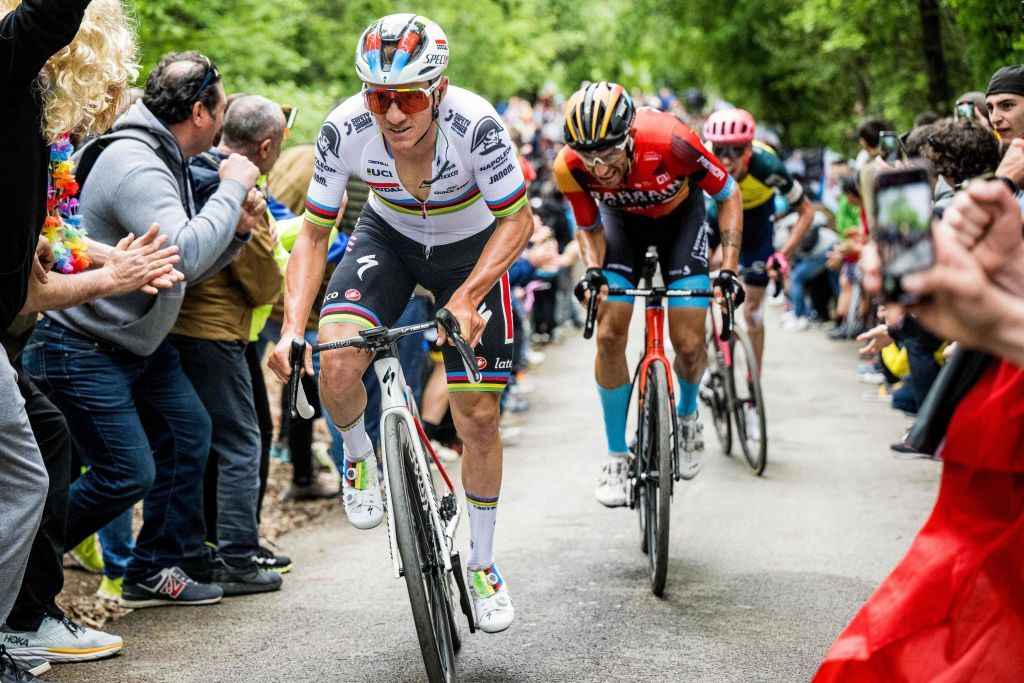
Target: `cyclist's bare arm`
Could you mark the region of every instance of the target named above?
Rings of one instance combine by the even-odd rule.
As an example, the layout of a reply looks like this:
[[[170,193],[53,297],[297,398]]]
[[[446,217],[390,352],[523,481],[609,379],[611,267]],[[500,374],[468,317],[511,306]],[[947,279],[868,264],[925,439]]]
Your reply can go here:
[[[576,234],[580,249],[583,262],[586,268],[601,268],[604,262],[607,246],[604,233],[603,226],[599,225],[590,229],[579,229]]]
[[[497,227],[485,246],[473,271],[445,306],[459,321],[462,335],[471,346],[475,347],[480,341],[486,323],[476,309],[494,285],[522,253],[534,229],[532,211],[528,204],[509,216],[498,219]],[[438,327],[439,343],[446,342],[443,330]]]
[[[788,259],[790,259],[806,233],[813,221],[815,213],[814,208],[809,199],[805,195],[796,208],[798,214],[798,218],[792,229],[786,242],[780,251]]]
[[[272,354],[268,364],[271,369],[282,381],[286,381],[290,373],[288,356],[291,338],[303,338],[307,319],[324,276],[331,231],[304,220],[289,257],[285,280],[284,317],[280,342]],[[313,372],[311,356],[308,352],[305,367],[306,373],[312,377]]]
[[[742,241],[742,198],[738,185],[730,196],[723,201],[717,202],[721,237],[722,255],[722,269],[738,272],[740,249]]]

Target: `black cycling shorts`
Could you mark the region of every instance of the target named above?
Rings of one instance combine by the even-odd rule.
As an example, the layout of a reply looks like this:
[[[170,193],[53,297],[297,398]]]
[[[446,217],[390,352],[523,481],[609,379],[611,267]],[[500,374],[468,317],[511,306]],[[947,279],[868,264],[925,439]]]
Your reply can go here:
[[[614,287],[638,286],[648,246],[656,246],[662,275],[666,285],[681,288],[708,289],[708,227],[702,193],[697,189],[672,212],[659,218],[653,218],[598,204],[606,243],[606,253],[603,268],[610,285]],[[707,307],[707,299],[687,299],[672,297],[669,301],[669,306]],[[608,301],[632,303],[631,297],[611,296]]]
[[[765,266],[768,260],[775,252],[773,238],[774,225],[772,219],[774,212],[774,201],[768,201],[760,205],[743,211],[743,232],[740,253],[740,267],[747,268],[756,265]],[[757,287],[766,287],[769,281],[768,275],[764,272],[751,271],[743,274],[743,283]],[[720,232],[717,220],[712,220],[711,225],[709,250],[714,251],[720,243]]]
[[[392,228],[366,204],[362,210],[344,256],[330,280],[321,310],[320,327],[338,323],[353,323],[366,329],[380,325],[390,327],[396,322],[406,307],[417,283],[433,293],[438,307],[443,307],[472,272],[497,223],[476,235],[451,244],[433,247],[428,252],[425,246],[404,236]],[[500,278],[481,303],[479,310],[488,321],[480,344],[476,347],[477,363],[484,380],[479,384],[470,384],[460,356],[453,346],[447,345],[442,348],[450,391],[503,391],[507,383],[513,360],[513,324],[510,285],[507,273]]]

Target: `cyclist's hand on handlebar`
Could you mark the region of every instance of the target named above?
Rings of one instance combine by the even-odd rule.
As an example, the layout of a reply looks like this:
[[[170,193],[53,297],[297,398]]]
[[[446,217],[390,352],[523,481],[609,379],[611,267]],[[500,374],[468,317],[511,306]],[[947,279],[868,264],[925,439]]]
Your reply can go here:
[[[601,268],[592,267],[587,269],[586,273],[576,285],[574,289],[574,294],[579,302],[585,305],[588,303],[591,292],[595,290],[599,290],[599,301],[604,301],[607,296],[608,290],[608,284]]]
[[[291,365],[290,361],[291,343],[293,339],[302,339],[302,337],[289,333],[282,333],[281,338],[272,352],[267,365],[282,382],[287,382],[291,374]],[[306,375],[313,376],[312,355],[312,348],[307,345],[305,350],[304,369]]]
[[[444,306],[455,318],[458,322],[462,337],[471,348],[475,348],[481,340],[487,321],[480,314],[472,302],[456,293]],[[448,337],[443,327],[439,325],[437,329],[438,338],[437,345],[442,346],[448,343],[455,345]]]
[[[730,270],[722,269],[714,280],[714,289],[716,302],[721,305],[725,304],[724,296],[731,296],[735,307],[741,306],[745,299],[745,291],[736,273]]]

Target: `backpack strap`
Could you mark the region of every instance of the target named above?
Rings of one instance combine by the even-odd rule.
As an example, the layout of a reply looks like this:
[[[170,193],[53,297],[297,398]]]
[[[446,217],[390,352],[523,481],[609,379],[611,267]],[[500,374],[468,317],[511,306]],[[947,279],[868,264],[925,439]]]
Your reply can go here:
[[[78,199],[80,197],[86,181],[100,155],[114,142],[126,139],[135,140],[146,144],[162,160],[177,182],[182,203],[187,215],[191,218],[194,212],[192,208],[193,203],[192,190],[182,170],[175,172],[179,162],[171,156],[156,135],[142,128],[124,128],[110,132],[92,140],[80,148],[71,156],[75,164],[75,178],[79,186]]]

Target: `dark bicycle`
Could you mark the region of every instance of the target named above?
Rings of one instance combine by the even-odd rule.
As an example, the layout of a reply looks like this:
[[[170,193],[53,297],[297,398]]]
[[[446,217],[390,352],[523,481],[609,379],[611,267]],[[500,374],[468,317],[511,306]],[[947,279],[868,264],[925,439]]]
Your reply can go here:
[[[664,333],[665,308],[663,303],[666,297],[713,297],[713,291],[692,289],[669,289],[651,285],[657,266],[657,254],[649,251],[645,257],[640,288],[608,288],[608,295],[646,298],[645,325],[645,349],[633,377],[631,397],[636,396],[637,426],[635,449],[627,494],[628,506],[638,510],[641,535],[641,549],[649,558],[652,592],[659,597],[663,594],[667,572],[671,499],[681,470],[676,443],[678,436],[671,365],[665,354]],[[591,287],[583,336],[588,339],[593,335],[598,302],[597,289]],[[723,336],[728,339],[734,314],[732,298],[726,297],[728,311],[724,316]]]
[[[472,382],[479,383],[481,378],[472,349],[460,335],[459,323],[450,312],[442,308],[437,312],[437,320],[394,329],[379,327],[360,331],[359,336],[312,346],[313,353],[351,347],[371,351],[374,355],[373,367],[380,384],[382,449],[389,544],[395,578],[405,577],[420,647],[429,681],[453,683],[459,680],[456,656],[461,644],[451,582],[453,576],[458,590],[461,610],[468,620],[470,632],[475,632],[476,626],[458,552],[454,550],[454,538],[462,507],[449,477],[424,432],[412,394],[405,381],[394,345],[402,337],[440,326],[454,343]],[[302,390],[301,382],[306,342],[294,339],[290,353],[289,404],[292,416],[312,417],[313,412]],[[428,454],[444,481],[443,495],[439,497],[427,459]]]

